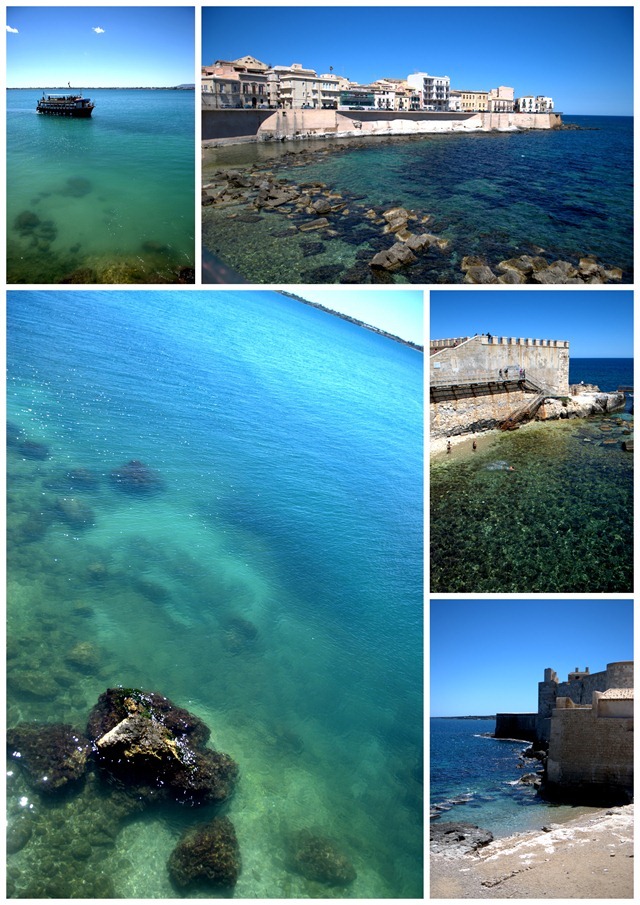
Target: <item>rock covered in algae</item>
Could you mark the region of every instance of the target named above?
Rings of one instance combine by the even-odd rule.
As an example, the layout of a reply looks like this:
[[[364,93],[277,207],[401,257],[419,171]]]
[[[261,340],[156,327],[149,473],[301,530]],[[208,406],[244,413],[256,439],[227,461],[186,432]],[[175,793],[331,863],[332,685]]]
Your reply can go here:
[[[69,724],[29,724],[23,723],[7,731],[7,747],[10,757],[21,765],[30,784],[40,792],[55,792],[83,778],[86,771],[90,748],[89,741]]]
[[[110,480],[112,485],[119,490],[133,494],[146,495],[157,492],[163,488],[163,483],[158,473],[139,460],[131,460],[121,466],[113,469],[110,473]]]
[[[167,865],[170,877],[177,886],[183,888],[198,882],[204,882],[221,887],[231,887],[236,884],[241,868],[240,852],[234,827],[228,817],[217,817],[206,824],[192,828],[185,833],[171,854]]]
[[[88,734],[93,742],[96,762],[101,773],[117,780],[149,799],[170,799],[184,804],[195,805],[224,800],[232,794],[238,774],[237,764],[227,755],[204,746],[210,734],[207,726],[197,717],[158,694],[135,689],[113,688],[102,694],[89,717]]]
[[[348,859],[333,841],[321,835],[315,834],[308,830],[301,830],[294,835],[291,842],[291,858],[294,869],[308,879],[329,885],[348,885],[356,879],[356,870]]]

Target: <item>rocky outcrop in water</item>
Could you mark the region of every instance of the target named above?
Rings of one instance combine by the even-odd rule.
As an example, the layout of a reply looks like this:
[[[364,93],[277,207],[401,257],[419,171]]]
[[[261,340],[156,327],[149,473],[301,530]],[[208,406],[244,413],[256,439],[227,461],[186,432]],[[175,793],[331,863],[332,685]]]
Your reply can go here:
[[[583,393],[560,399],[546,399],[536,415],[537,420],[551,420],[577,418],[584,418],[596,415],[601,415],[618,411],[625,408],[625,394],[616,392],[608,393],[597,392],[593,393]]]
[[[181,891],[195,883],[204,882],[216,887],[233,887],[237,882],[241,869],[240,851],[234,827],[228,817],[218,817],[206,824],[192,828],[184,834],[170,856],[167,867],[171,879]]]
[[[68,724],[27,724],[23,723],[7,731],[7,747],[10,758],[21,766],[31,786],[38,791],[47,794],[58,792],[64,788],[76,783],[83,778],[87,769],[90,752],[89,740]]]
[[[132,689],[111,688],[101,695],[89,718],[87,732],[93,743],[95,761],[100,773],[125,785],[147,800],[167,799],[190,805],[198,805],[225,800],[232,794],[238,775],[238,767],[231,757],[205,747],[210,731],[200,719],[159,694]]]
[[[581,257],[577,265],[567,261],[557,260],[550,262],[540,255],[524,255],[502,261],[495,266],[496,274],[484,259],[473,256],[463,257],[460,268],[465,273],[464,282],[474,284],[500,283],[515,284],[533,283],[540,284],[597,284],[619,282],[623,275],[622,270],[616,267],[608,268],[598,263],[596,258],[590,255]]]
[[[369,251],[363,244],[361,262],[347,270],[343,266],[325,265],[313,272],[313,282],[338,281],[348,283],[393,281],[390,275],[415,263],[421,255],[444,250],[449,244],[447,240],[423,231],[424,224],[431,220],[428,215],[398,207],[376,210],[363,205],[360,198],[332,191],[322,182],[307,182],[293,183],[255,165],[251,172],[217,171],[202,191],[202,206],[229,209],[226,217],[243,222],[260,222],[262,214],[276,213],[286,219],[288,226],[282,237],[308,232],[318,232],[321,238],[343,237],[344,230],[358,228],[364,242],[368,236]],[[394,241],[388,246],[386,237]]]
[[[332,886],[344,886],[353,882],[357,875],[355,869],[347,857],[331,839],[307,830],[301,830],[292,836],[290,857],[293,868],[307,879]]]
[[[226,220],[264,224],[254,234],[255,254],[250,255],[248,278],[255,282],[282,282],[283,263],[271,263],[267,248],[278,232],[270,227],[269,216],[276,212],[288,225],[279,235],[287,239],[302,231],[317,231],[325,239],[340,239],[348,245],[357,246],[356,259],[350,266],[336,262],[305,270],[304,282],[389,283],[404,279],[416,282],[466,282],[475,284],[568,283],[584,284],[619,282],[625,277],[621,269],[600,263],[591,255],[578,256],[570,261],[554,260],[537,245],[524,246],[531,252],[495,263],[476,256],[464,256],[464,249],[448,249],[448,239],[424,231],[424,226],[432,217],[432,213],[411,211],[397,204],[376,209],[367,204],[365,196],[333,191],[323,182],[295,182],[294,169],[359,146],[357,142],[318,150],[304,149],[286,153],[268,164],[254,164],[245,170],[213,170],[202,190],[202,206],[219,209],[220,215],[202,221],[206,248],[242,273],[248,256],[240,249],[228,254],[234,242],[244,244],[251,234],[238,237]],[[293,253],[292,262],[300,267],[299,256]],[[277,176],[278,171],[285,173],[285,179]],[[264,265],[256,264],[264,256]]]

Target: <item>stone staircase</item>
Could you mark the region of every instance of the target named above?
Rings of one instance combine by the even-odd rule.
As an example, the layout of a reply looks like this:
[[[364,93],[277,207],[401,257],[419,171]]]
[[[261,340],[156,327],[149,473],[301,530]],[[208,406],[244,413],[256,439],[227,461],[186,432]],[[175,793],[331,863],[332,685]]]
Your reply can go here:
[[[499,424],[500,430],[511,430],[516,429],[523,422],[532,419],[546,398],[560,398],[558,393],[554,390],[548,387],[542,385],[528,375],[520,382],[521,389],[534,393],[531,399],[527,400],[519,406],[505,419]]]

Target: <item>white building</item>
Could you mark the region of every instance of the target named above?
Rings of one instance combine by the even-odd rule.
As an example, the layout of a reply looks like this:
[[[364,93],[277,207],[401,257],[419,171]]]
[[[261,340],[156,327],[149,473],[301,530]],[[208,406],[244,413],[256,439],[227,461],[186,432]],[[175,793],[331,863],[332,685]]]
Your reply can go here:
[[[527,113],[545,113],[553,111],[554,106],[552,97],[540,96],[523,96],[516,99],[515,104],[515,108],[518,112]]]
[[[450,81],[450,77],[440,77],[432,76],[427,73],[420,72],[412,74],[407,77],[407,82],[410,87],[418,91],[421,97],[421,109],[438,111],[447,110],[448,108]]]

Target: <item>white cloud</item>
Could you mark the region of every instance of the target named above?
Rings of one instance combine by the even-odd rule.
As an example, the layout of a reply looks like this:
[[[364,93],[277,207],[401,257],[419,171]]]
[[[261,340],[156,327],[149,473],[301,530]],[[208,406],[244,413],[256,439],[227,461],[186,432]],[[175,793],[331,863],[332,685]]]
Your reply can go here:
[[[12,27],[8,25],[6,27],[7,32],[17,34],[19,33],[18,29]]]
[[[105,32],[105,31],[103,28],[99,27],[94,27],[92,30],[97,34],[101,34]]]

